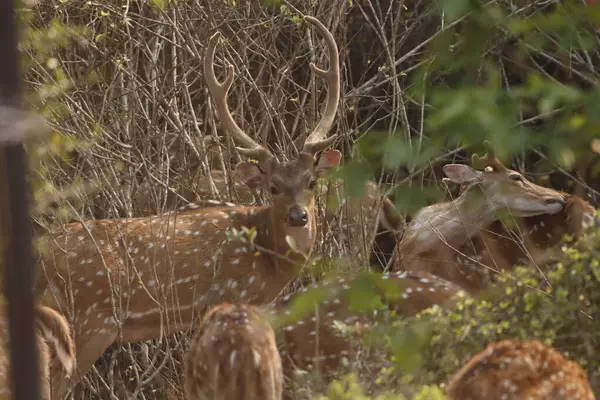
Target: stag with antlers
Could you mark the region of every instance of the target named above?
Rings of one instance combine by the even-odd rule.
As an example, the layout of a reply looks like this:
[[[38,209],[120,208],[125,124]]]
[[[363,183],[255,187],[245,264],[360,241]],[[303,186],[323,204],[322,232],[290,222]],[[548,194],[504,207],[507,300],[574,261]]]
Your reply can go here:
[[[595,397],[584,371],[577,363],[567,360],[553,348],[548,347],[537,341],[520,341],[504,340],[490,345],[476,355],[453,376],[447,388],[447,393],[452,400],[519,400],[523,399],[540,400],[594,400]]]
[[[187,355],[185,378],[185,389],[188,400],[224,400],[228,399],[251,400],[281,400],[283,388],[283,380],[281,360],[275,339],[275,334],[263,310],[256,306],[245,304],[220,304],[209,311],[203,318],[193,339]]]
[[[311,64],[312,71],[326,82],[328,90],[325,112],[311,134],[306,139],[296,159],[281,162],[265,147],[256,142],[236,124],[227,106],[227,95],[234,78],[233,66],[229,66],[223,83],[217,80],[214,70],[215,50],[221,34],[215,32],[208,44],[204,61],[204,74],[218,114],[226,131],[238,146],[236,151],[259,162],[240,162],[235,169],[247,186],[264,188],[270,199],[266,206],[248,207],[222,203],[191,205],[163,216],[108,220],[90,220],[68,224],[63,232],[42,237],[40,249],[40,273],[36,293],[43,296],[44,303],[64,311],[71,321],[76,345],[78,372],[68,383],[53,371],[53,394],[59,399],[87,373],[98,358],[114,341],[132,342],[155,339],[167,334],[190,328],[195,318],[213,305],[226,301],[258,304],[270,302],[295,278],[315,242],[314,190],[317,178],[339,164],[341,153],[335,150],[323,151],[337,136],[326,137],[334,121],[340,94],[340,75],[337,45],[332,35],[323,24],[313,17],[306,17],[306,21],[315,27],[325,39],[330,58],[328,71]]]
[[[67,375],[71,374],[75,365],[75,357],[73,343],[68,324],[64,316],[49,307],[41,306],[36,306],[35,311],[36,335],[36,343],[39,357],[40,379],[40,394],[42,400],[50,400],[50,387],[49,383],[50,367],[50,346],[53,349],[57,356],[61,366]],[[9,366],[10,362],[8,355],[7,343],[3,343],[0,349],[0,399],[7,400],[12,399],[12,395],[11,382],[12,378]],[[8,321],[5,310],[2,310],[0,329],[3,338],[8,338]]]
[[[466,165],[449,164],[442,167],[449,181],[464,186],[460,196],[452,201],[438,203],[421,209],[405,230],[398,246],[398,256],[395,268],[413,271],[427,271],[456,283],[469,292],[475,292],[484,288],[487,284],[487,277],[473,276],[456,262],[456,254],[472,245],[472,240],[493,223],[506,216],[519,218],[560,213],[565,204],[565,194],[537,185],[525,179],[522,174],[507,168],[496,158],[488,143],[488,152],[483,158],[473,155],[473,166],[486,168],[481,172]],[[400,224],[389,217],[389,207],[383,207],[379,215],[380,223],[387,227]],[[496,269],[489,273],[498,273]]]
[[[330,242],[335,242],[332,251],[327,250],[323,253],[335,255],[340,248],[346,249],[351,260],[358,263],[366,263],[375,233],[377,220],[372,217],[373,211],[380,206],[381,196],[378,186],[372,181],[366,181],[364,195],[351,198],[346,195],[344,180],[338,178],[322,179],[322,184],[317,185],[315,197],[318,205],[323,205],[323,222],[317,225],[318,237]],[[167,191],[165,205],[169,210],[174,208],[179,204],[209,198],[211,184],[223,198],[234,198],[239,205],[254,205],[260,197],[260,188],[250,187],[243,182],[239,174],[234,171],[230,174],[214,169],[210,170],[210,179],[198,172],[199,166],[197,165],[188,171],[182,171],[184,183],[180,185],[177,191]],[[135,195],[135,203],[138,209],[137,216],[151,215],[161,208],[152,194],[151,180],[147,180],[139,188]],[[211,160],[215,164],[216,153],[213,149],[217,145],[212,136],[204,136],[202,147],[210,149]],[[332,203],[338,207],[331,207]],[[222,153],[227,153],[225,148]],[[224,157],[227,161],[230,157]]]

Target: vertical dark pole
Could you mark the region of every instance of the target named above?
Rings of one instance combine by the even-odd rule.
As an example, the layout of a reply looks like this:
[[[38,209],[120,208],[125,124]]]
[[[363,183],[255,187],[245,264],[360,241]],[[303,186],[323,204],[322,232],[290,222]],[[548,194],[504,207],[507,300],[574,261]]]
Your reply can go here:
[[[26,180],[27,159],[21,143],[14,144],[3,141],[3,136],[12,132],[0,132],[0,209],[0,244],[4,252],[4,271],[5,295],[8,305],[10,352],[10,359],[13,377],[13,400],[39,400],[38,366],[37,353],[34,342],[34,322],[32,288],[34,273],[31,254],[31,228],[28,209],[28,188]],[[17,30],[14,0],[0,0],[0,69],[0,106],[20,106],[20,79],[17,46]],[[7,118],[6,113],[1,113],[0,118]],[[0,120],[0,127],[8,125]]]

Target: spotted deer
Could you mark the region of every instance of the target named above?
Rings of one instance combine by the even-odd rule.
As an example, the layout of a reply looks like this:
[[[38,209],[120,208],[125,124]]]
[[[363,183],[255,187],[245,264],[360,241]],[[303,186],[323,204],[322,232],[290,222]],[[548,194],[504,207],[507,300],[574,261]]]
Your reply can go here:
[[[531,217],[548,214],[553,215],[561,212],[566,202],[564,194],[535,184],[525,179],[522,174],[507,168],[497,159],[492,150],[488,148],[488,152],[482,159],[474,154],[473,165],[486,165],[485,170],[479,171],[467,165],[449,164],[444,166],[443,170],[449,180],[464,187],[460,195],[452,201],[437,203],[420,210],[406,228],[398,245],[398,256],[395,263],[395,270],[405,269],[411,271],[426,271],[458,284],[470,293],[486,288],[488,275],[470,275],[473,269],[465,269],[456,259],[456,254],[464,254],[461,250],[468,249],[485,228],[501,220],[501,216],[514,217]],[[383,207],[379,215],[380,223],[392,226],[396,223],[388,218],[387,208]],[[477,261],[471,259],[470,262],[480,265]],[[486,266],[481,266],[477,271],[481,271]],[[493,273],[499,272],[492,268]]]
[[[283,363],[284,375],[291,378],[294,370],[298,368],[304,370],[316,370],[325,375],[329,375],[338,371],[343,358],[350,360],[355,353],[351,342],[341,335],[334,322],[338,321],[354,328],[358,336],[367,333],[382,309],[376,308],[365,314],[349,307],[349,294],[357,279],[362,278],[358,277],[344,278],[318,283],[287,296],[271,304],[271,312],[288,317],[291,312],[289,307],[299,294],[312,290],[320,291],[327,294],[323,299],[315,298],[312,304],[314,308],[294,321],[281,327],[280,351]],[[381,298],[384,309],[395,311],[398,317],[413,316],[425,309],[436,306],[447,308],[452,307],[460,297],[460,293],[466,295],[459,286],[428,273],[418,272],[397,272],[386,274],[372,274],[373,281],[366,281]],[[369,279],[366,274],[362,279]]]
[[[40,377],[40,395],[43,400],[50,400],[49,374],[50,370],[50,353],[52,348],[56,354],[64,371],[67,375],[71,375],[75,362],[73,344],[67,321],[63,316],[54,310],[44,306],[36,306],[35,310],[36,336],[36,343],[39,359]],[[10,367],[8,336],[8,321],[5,309],[2,309],[2,315],[0,325],[1,335],[4,339],[0,351],[0,399],[5,400],[12,399],[12,379]]]
[[[346,193],[344,180],[337,178],[321,179],[316,188],[316,203],[322,206],[323,223],[319,224],[317,228],[319,238],[324,238],[326,242],[335,242],[334,249],[346,248],[353,261],[363,263],[367,261],[375,233],[377,220],[373,217],[373,211],[380,207],[381,196],[378,186],[372,181],[365,182],[364,195],[357,198],[349,198]],[[235,170],[228,174],[218,169],[217,162],[218,153],[214,150],[219,144],[212,136],[204,136],[200,147],[206,148],[211,166],[210,179],[201,172],[199,163],[192,163],[192,169],[181,171],[175,191],[165,187],[157,190],[167,190],[164,201],[158,206],[156,194],[152,189],[155,184],[149,180],[144,181],[135,193],[136,216],[152,215],[164,207],[168,210],[173,209],[186,203],[212,198],[210,188],[212,184],[221,198],[228,200],[233,199],[238,205],[254,205],[260,202],[260,188],[247,186]],[[228,161],[230,157],[224,155],[223,160]],[[324,251],[328,254],[335,254],[335,251]],[[227,149],[222,149],[224,154],[228,154]]]
[[[576,240],[583,234],[585,228],[593,222],[596,211],[589,203],[579,197],[570,194],[564,193],[566,201],[564,208],[556,214],[545,214],[532,217],[518,218],[505,222],[500,220],[496,221],[476,236],[456,254],[456,261],[464,276],[471,280],[481,281],[482,287],[494,281],[498,273],[510,271],[519,265],[535,267],[543,272],[551,264],[559,261],[562,254],[562,248],[566,241],[566,237]]]
[[[53,393],[59,399],[88,372],[94,363],[113,342],[132,342],[156,339],[171,333],[189,329],[197,316],[205,313],[208,307],[223,302],[268,303],[277,297],[303,266],[315,242],[314,190],[317,178],[338,165],[341,155],[337,150],[323,151],[337,135],[326,138],[335,118],[340,91],[338,50],[332,34],[315,17],[305,19],[324,36],[330,59],[329,70],[322,70],[311,64],[311,69],[328,84],[328,92],[325,110],[321,119],[305,140],[297,159],[279,162],[271,152],[244,133],[234,120],[227,106],[227,95],[233,81],[233,66],[229,66],[224,82],[218,82],[214,70],[215,49],[220,37],[218,31],[209,39],[204,61],[204,74],[218,114],[226,131],[236,143],[239,154],[256,159],[258,163],[240,162],[235,170],[250,187],[262,187],[269,195],[268,205],[252,207],[210,202],[188,206],[165,215],[125,219],[80,221],[66,225],[62,232],[41,237],[39,249],[40,274],[36,290],[46,304],[63,311],[70,318],[75,339],[78,371],[68,383],[53,369]]]
[[[459,369],[451,379],[447,388],[447,395],[454,400],[569,400],[573,399],[588,400],[596,400],[584,371],[577,363],[565,359],[558,351],[535,340],[523,341],[504,340],[489,345]]]
[[[185,377],[185,392],[189,400],[224,400],[229,399],[252,400],[280,400],[282,396],[283,380],[281,360],[275,339],[275,334],[267,318],[267,314],[259,307],[246,304],[230,304],[226,303],[213,307],[203,318],[199,324],[187,355]]]

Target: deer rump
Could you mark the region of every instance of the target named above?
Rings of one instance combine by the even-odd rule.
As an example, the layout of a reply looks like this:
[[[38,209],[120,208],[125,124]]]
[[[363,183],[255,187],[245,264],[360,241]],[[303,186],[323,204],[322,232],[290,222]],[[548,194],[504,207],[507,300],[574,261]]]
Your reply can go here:
[[[51,349],[55,352],[63,368],[67,375],[71,374],[75,366],[75,361],[74,348],[68,324],[65,318],[60,314],[54,310],[48,307],[37,305],[34,311],[35,315],[36,343],[39,357],[40,379],[40,394],[42,399],[46,400],[50,400],[49,371],[51,361],[50,356]],[[2,335],[6,341],[0,348],[0,370],[9,372],[4,374],[5,378],[2,392],[7,393],[11,393],[11,384],[12,376],[9,365],[8,323],[7,313],[4,307],[0,313]]]
[[[490,400],[497,399],[516,400],[520,399],[543,400],[566,400],[570,399],[591,400],[596,399],[584,371],[577,363],[565,359],[558,351],[535,340],[527,341],[503,340],[489,345],[483,350],[477,354],[455,373],[448,384],[447,393],[452,400]]]
[[[204,316],[192,341],[186,363],[185,389],[187,397],[191,400],[217,399],[274,400],[281,400],[283,381],[281,359],[276,345],[274,332],[261,309],[256,306],[240,303],[233,304],[224,303],[214,307]]]

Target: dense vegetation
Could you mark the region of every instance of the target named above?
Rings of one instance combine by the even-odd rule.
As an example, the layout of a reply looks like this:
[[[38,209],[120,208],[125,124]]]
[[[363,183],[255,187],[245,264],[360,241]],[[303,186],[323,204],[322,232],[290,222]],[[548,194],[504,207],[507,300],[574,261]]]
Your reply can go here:
[[[599,34],[600,10],[575,1],[545,2],[443,0],[439,2],[379,0],[284,1],[244,2],[217,0],[85,1],[41,0],[35,4],[23,3],[19,11],[23,24],[21,43],[27,100],[50,124],[53,133],[28,142],[35,207],[33,218],[38,234],[77,218],[109,218],[155,214],[169,210],[178,193],[192,192],[210,169],[229,171],[238,158],[226,140],[216,153],[206,153],[201,136],[222,134],[211,107],[201,68],[205,45],[216,28],[226,37],[222,52],[238,73],[228,101],[239,124],[280,154],[288,154],[292,142],[317,122],[323,99],[307,64],[327,65],[326,51],[308,37],[302,15],[315,15],[333,32],[339,47],[342,67],[342,98],[334,130],[344,134],[335,146],[345,153],[345,163],[337,174],[345,178],[351,195],[360,195],[366,179],[398,185],[392,194],[397,207],[408,214],[442,198],[440,165],[465,161],[470,153],[481,150],[483,138],[492,141],[500,157],[539,183],[584,195],[596,202],[596,153],[600,152]],[[600,371],[595,355],[598,284],[598,232],[590,232],[589,239],[566,251],[565,257],[541,285],[538,271],[519,270],[480,299],[467,300],[454,311],[434,310],[384,327],[384,359],[379,367],[351,361],[348,374],[326,388],[311,381],[298,397],[365,399],[372,394],[379,399],[443,399],[441,385],[458,366],[489,342],[502,338],[536,338],[562,349],[585,368],[594,386]],[[166,340],[112,347],[84,382],[85,398],[181,398],[181,367],[189,334],[183,333]],[[322,248],[329,249],[337,243],[332,237]],[[339,248],[334,254],[345,254],[350,250]]]

